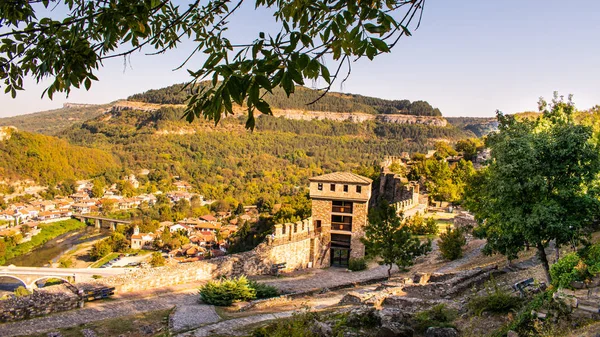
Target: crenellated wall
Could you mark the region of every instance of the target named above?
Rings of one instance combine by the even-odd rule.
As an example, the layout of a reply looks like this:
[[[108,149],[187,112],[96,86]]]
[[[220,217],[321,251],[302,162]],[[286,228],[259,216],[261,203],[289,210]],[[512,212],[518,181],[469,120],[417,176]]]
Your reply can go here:
[[[221,277],[235,277],[243,275],[261,275],[271,273],[271,269],[274,264],[286,263],[285,272],[314,266],[313,255],[316,247],[319,243],[319,237],[315,232],[311,217],[300,222],[275,225],[274,233],[268,236],[266,240],[251,251],[195,262],[170,265],[164,267],[135,269],[128,273],[96,280],[93,285],[116,287],[117,292],[136,291],[199,281],[204,281]]]

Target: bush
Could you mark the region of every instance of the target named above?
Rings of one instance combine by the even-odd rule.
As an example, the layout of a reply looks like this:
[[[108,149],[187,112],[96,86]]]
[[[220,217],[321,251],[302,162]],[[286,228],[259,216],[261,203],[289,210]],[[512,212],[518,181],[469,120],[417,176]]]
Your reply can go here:
[[[440,235],[440,239],[438,243],[441,253],[443,257],[449,260],[455,260],[462,257],[462,247],[466,244],[466,240],[461,230],[457,229],[452,230],[449,226],[446,232]]]
[[[31,295],[31,292],[24,287],[23,286],[19,286],[19,287],[15,289],[14,293],[16,297],[22,297]]]
[[[585,256],[585,263],[588,267],[588,271],[590,275],[595,276],[600,274],[600,244],[596,244],[591,246],[586,249],[583,256]]]
[[[569,288],[572,281],[582,281],[585,279],[585,275],[577,267],[582,261],[577,253],[573,252],[568,254],[564,256],[551,266],[550,272],[552,283],[555,287],[564,288]]]
[[[494,279],[487,282],[485,289],[486,294],[481,296],[476,296],[471,299],[468,304],[468,309],[477,315],[481,315],[483,312],[500,313],[507,313],[516,310],[521,306],[522,302],[520,298],[513,296],[506,291],[500,288]]]
[[[451,323],[456,319],[457,315],[456,311],[448,308],[443,304],[438,304],[430,309],[416,313],[413,319],[414,323],[414,328],[419,332],[424,332],[430,327],[455,327]]]
[[[200,288],[200,296],[203,303],[219,306],[229,306],[236,301],[246,301],[256,299],[256,293],[255,289],[251,288],[248,279],[242,275],[240,278],[224,279],[216,281],[210,281]]]
[[[348,269],[352,271],[359,271],[366,270],[367,268],[367,263],[365,259],[363,258],[358,258],[356,259],[350,259],[349,262]]]
[[[156,267],[163,266],[166,264],[166,260],[165,259],[160,252],[153,252],[152,255],[152,257],[150,261],[150,265],[153,267]]]
[[[437,222],[431,217],[424,219],[422,215],[418,211],[415,215],[407,220],[407,224],[414,235],[433,235],[437,234],[438,230]]]
[[[274,297],[279,296],[279,292],[277,288],[276,287],[260,283],[257,282],[252,280],[253,281],[249,281],[249,286],[253,289],[255,290],[257,299],[261,299],[270,298]]]

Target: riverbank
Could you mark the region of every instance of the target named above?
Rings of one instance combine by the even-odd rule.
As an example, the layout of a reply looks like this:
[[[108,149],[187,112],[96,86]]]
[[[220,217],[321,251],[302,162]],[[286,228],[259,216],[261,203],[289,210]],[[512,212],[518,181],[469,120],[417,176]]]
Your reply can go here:
[[[0,255],[0,265],[2,265],[21,256],[31,253],[37,248],[43,245],[49,241],[70,232],[86,228],[86,224],[77,220],[71,219],[63,221],[40,225],[41,229],[40,233],[32,237],[30,241],[24,242],[12,247],[7,245],[3,255]],[[47,261],[53,258],[52,257],[48,257]]]

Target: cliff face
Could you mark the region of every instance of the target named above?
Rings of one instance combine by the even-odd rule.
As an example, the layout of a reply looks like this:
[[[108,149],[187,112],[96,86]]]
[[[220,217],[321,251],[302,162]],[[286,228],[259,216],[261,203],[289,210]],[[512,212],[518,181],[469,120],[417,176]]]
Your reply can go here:
[[[443,127],[447,125],[447,121],[441,117],[417,116],[398,114],[384,114],[378,115],[363,113],[346,113],[330,112],[312,111],[290,110],[276,110],[273,112],[275,117],[283,117],[288,119],[301,120],[324,120],[360,122],[375,120],[381,122],[399,124],[419,124]]]

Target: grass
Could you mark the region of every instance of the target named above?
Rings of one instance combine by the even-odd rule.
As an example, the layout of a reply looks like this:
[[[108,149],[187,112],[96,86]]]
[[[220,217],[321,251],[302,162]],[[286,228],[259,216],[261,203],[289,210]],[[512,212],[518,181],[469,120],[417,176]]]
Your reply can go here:
[[[160,310],[148,312],[136,315],[98,321],[83,324],[78,326],[60,329],[57,330],[64,337],[79,337],[83,336],[83,330],[87,329],[95,332],[97,336],[149,336],[167,336],[168,323],[168,318],[172,309]],[[47,337],[47,333],[30,335],[29,337]],[[149,334],[140,328],[145,326],[148,330],[152,329],[155,333]]]
[[[90,268],[98,268],[106,263],[111,260],[119,256],[122,253],[111,253],[90,265]]]

